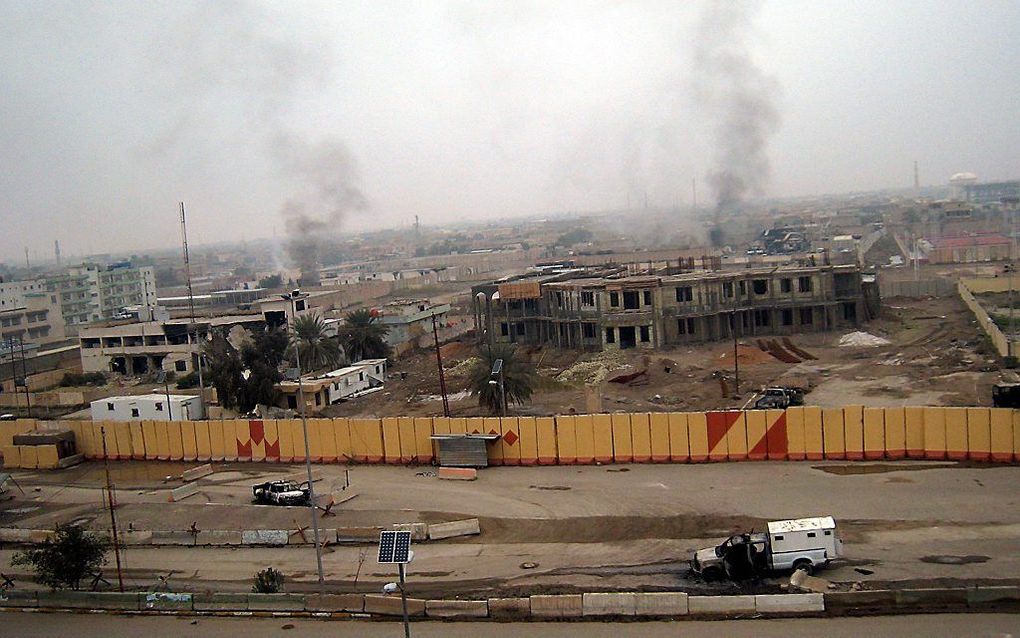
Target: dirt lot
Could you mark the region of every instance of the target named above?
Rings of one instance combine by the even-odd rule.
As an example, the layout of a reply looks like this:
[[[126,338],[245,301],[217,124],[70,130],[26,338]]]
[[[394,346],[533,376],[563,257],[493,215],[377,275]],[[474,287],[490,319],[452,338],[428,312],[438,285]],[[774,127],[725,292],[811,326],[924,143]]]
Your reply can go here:
[[[514,408],[518,414],[547,415],[586,411],[584,384],[602,375],[603,411],[678,411],[742,407],[754,396],[752,391],[773,383],[788,383],[811,388],[805,403],[823,406],[857,404],[870,406],[925,405],[991,405],[990,387],[998,379],[999,359],[961,301],[956,298],[884,299],[881,317],[864,325],[861,330],[891,342],[879,347],[839,347],[839,339],[850,331],[806,334],[790,339],[794,346],[817,359],[793,355],[800,363],[785,363],[759,348],[764,339],[743,339],[740,343],[740,395],[733,393],[732,342],[713,343],[644,353],[636,350],[585,354],[551,348],[521,348],[539,371],[541,380],[530,404]],[[385,391],[328,409],[329,416],[365,416],[442,415],[442,406],[434,352],[423,352],[394,361]],[[467,395],[467,372],[474,349],[470,343],[449,343],[442,349],[452,413],[456,416],[480,415],[476,399]],[[608,379],[641,371],[648,371],[629,384],[611,383]],[[720,377],[727,379],[727,396],[723,394]],[[783,339],[774,339],[791,354]]]
[[[858,581],[865,587],[1020,581],[1020,510],[1016,489],[1020,467],[979,467],[942,462],[854,463],[752,463],[503,468],[484,469],[476,482],[446,482],[427,475],[427,468],[351,467],[352,487],[359,495],[321,523],[326,528],[479,517],[482,535],[418,545],[409,576],[413,595],[490,594],[628,589],[730,592],[779,590],[783,577],[749,585],[707,584],[689,576],[685,562],[694,548],[719,541],[734,531],[762,527],[764,520],[826,514],[836,516],[845,542],[846,559],[823,574],[845,588]],[[250,484],[269,477],[299,471],[299,466],[228,464],[203,481],[201,493],[181,503],[167,504],[162,476],[181,471],[183,464],[123,462],[111,464],[118,490],[120,528],[186,530],[194,523],[198,529],[294,529],[308,524],[308,509],[251,505]],[[173,572],[171,581],[177,589],[243,591],[254,572],[270,564],[286,573],[289,591],[311,590],[315,580],[314,555],[308,546],[280,548],[128,548],[124,555],[130,586],[151,586],[158,576]],[[0,505],[0,525],[42,529],[61,521],[77,521],[95,529],[107,529],[108,517],[102,508],[103,465],[88,464],[65,473],[15,472],[25,495]],[[372,545],[327,547],[325,562],[330,591],[374,591],[394,577],[391,569],[375,564]],[[347,468],[322,465],[323,487],[337,486]],[[8,570],[11,548],[0,549],[0,565],[26,587],[30,581],[21,568]]]

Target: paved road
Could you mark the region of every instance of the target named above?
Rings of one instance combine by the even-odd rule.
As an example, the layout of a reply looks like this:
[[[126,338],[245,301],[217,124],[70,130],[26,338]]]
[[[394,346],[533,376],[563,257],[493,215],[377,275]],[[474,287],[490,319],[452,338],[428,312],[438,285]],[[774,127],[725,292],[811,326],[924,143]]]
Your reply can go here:
[[[849,563],[825,573],[834,581],[890,581],[916,579],[1020,579],[1020,466],[974,467],[944,463],[771,463],[506,468],[488,468],[473,482],[451,482],[418,475],[420,469],[397,467],[354,467],[349,472],[358,497],[342,506],[338,516],[322,519],[325,527],[380,525],[407,521],[480,516],[483,532],[479,537],[418,545],[411,571],[412,593],[424,595],[565,586],[595,590],[685,586],[680,577],[691,549],[763,520],[830,513],[839,520]],[[202,495],[168,505],[161,477],[184,468],[184,464],[116,463],[120,523],[123,528],[187,530],[194,521],[200,529],[291,528],[307,524],[307,510],[250,506],[250,484],[265,477],[302,470],[297,466],[231,464],[202,482]],[[191,589],[246,590],[255,571],[270,564],[284,571],[291,587],[307,588],[314,582],[315,562],[310,548],[254,549],[130,548],[125,552],[129,586],[151,586],[157,575],[174,570],[173,585]],[[58,521],[83,520],[102,530],[108,520],[101,507],[102,466],[92,463],[67,473],[15,473],[26,494],[0,506],[0,525],[47,529]],[[331,589],[349,591],[356,576],[360,591],[374,591],[393,578],[393,571],[374,564],[371,547],[330,547],[323,562]],[[335,486],[345,472],[342,466],[320,466],[324,486]],[[0,550],[0,566],[9,566],[10,550]],[[536,569],[521,569],[524,562],[540,564]],[[11,570],[24,583],[28,574]]]
[[[412,635],[418,637],[518,637],[539,636],[553,638],[584,635],[588,638],[618,638],[630,636],[651,638],[683,636],[687,638],[710,636],[777,638],[825,636],[829,638],[904,636],[995,638],[1020,635],[1020,615],[996,614],[959,614],[951,615],[899,616],[860,618],[631,623],[453,623],[425,622],[412,625]],[[151,638],[213,638],[243,635],[247,638],[258,638],[271,636],[395,638],[402,635],[401,624],[389,622],[298,620],[280,618],[246,618],[134,617],[74,614],[23,613],[0,613],[0,623],[5,635],[31,638],[73,634],[78,637],[121,635]]]

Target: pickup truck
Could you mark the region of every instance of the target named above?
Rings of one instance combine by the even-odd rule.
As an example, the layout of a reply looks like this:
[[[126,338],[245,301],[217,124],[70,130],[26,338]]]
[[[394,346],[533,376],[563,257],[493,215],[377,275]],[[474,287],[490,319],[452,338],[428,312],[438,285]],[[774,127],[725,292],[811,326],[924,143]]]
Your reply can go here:
[[[293,481],[280,480],[278,481],[271,481],[255,485],[252,487],[254,501],[259,504],[283,505],[291,506],[308,504],[310,491],[308,482],[297,483]]]
[[[836,524],[831,516],[768,522],[767,532],[747,533],[732,536],[718,546],[705,548],[696,551],[690,563],[693,572],[708,580],[727,578],[741,580],[757,577],[767,572],[790,570],[802,570],[810,574],[816,569],[827,566],[831,560],[842,555],[842,542],[836,534]]]
[[[763,389],[754,405],[755,409],[785,409],[786,407],[803,405],[804,397],[803,391],[797,388],[781,387],[773,387]]]

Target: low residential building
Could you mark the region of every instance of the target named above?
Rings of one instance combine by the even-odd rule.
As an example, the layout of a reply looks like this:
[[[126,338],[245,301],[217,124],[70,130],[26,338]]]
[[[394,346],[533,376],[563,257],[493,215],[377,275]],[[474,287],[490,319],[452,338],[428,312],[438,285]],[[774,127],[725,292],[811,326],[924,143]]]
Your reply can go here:
[[[1008,260],[1011,254],[1012,240],[1004,236],[996,234],[987,234],[956,237],[945,237],[929,240],[931,248],[927,256],[929,263],[969,263]]]
[[[174,319],[133,323],[112,323],[83,327],[78,335],[81,348],[82,369],[86,372],[114,372],[130,376],[145,374],[159,370],[184,374],[196,370],[201,343],[211,329],[231,330],[235,327],[254,329],[265,325],[262,315],[234,315],[230,316],[197,319],[193,325],[189,319]]]
[[[306,375],[301,377],[301,389],[305,398],[306,410],[314,411],[326,406],[346,401],[382,387],[384,383],[387,366],[386,359],[366,359],[345,367],[321,375]],[[295,381],[285,381],[276,385],[280,395],[277,405],[284,408],[298,409],[299,401],[299,384]]]
[[[586,277],[571,273],[538,281],[510,281],[474,288],[478,330],[488,332],[493,340],[591,350],[614,348],[656,348],[731,338],[735,330],[737,336],[779,335],[857,326],[877,313],[877,290],[865,290],[859,266],[848,265],[760,268],[729,271],[698,271],[667,275],[607,276],[595,271]]]
[[[324,319],[331,317],[334,313],[343,308],[343,290],[328,290],[326,291],[314,291],[300,294],[296,300],[292,301],[281,296],[270,296],[257,300],[254,304],[258,312],[262,313],[267,324],[271,326],[287,326],[295,317],[308,316],[318,316]]]
[[[204,418],[203,406],[198,396],[169,394],[169,401],[166,394],[153,393],[151,394],[107,397],[91,402],[91,412],[93,421],[119,421],[148,420],[167,421],[200,420]]]
[[[420,338],[432,334],[432,319],[434,315],[438,326],[445,326],[448,313],[451,308],[449,304],[432,304],[429,299],[403,299],[392,301],[372,310],[373,314],[378,317],[379,322],[389,329],[385,341],[398,353],[418,347]]]

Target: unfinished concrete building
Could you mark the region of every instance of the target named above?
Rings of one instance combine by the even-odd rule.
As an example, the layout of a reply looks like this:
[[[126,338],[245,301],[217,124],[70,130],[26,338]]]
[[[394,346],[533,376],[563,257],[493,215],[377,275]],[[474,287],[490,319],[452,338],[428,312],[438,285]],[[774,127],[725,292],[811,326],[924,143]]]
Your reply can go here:
[[[878,313],[877,288],[864,282],[858,265],[832,265],[638,275],[628,276],[612,269],[599,271],[573,269],[475,287],[474,298],[478,334],[489,335],[496,342],[536,344],[595,351],[610,348],[657,348],[732,338],[734,329],[737,336],[784,335],[856,326]]]

